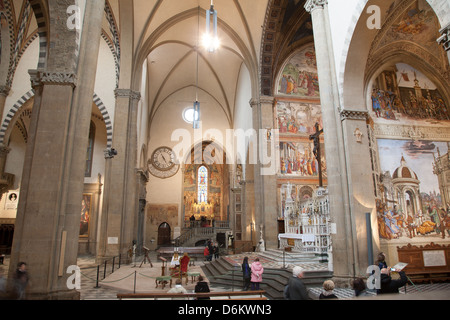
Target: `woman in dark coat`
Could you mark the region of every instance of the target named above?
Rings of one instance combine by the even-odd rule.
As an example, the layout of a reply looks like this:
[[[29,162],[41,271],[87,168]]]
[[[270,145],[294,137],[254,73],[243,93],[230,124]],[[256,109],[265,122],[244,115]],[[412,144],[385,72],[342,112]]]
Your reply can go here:
[[[194,289],[194,292],[197,293],[206,293],[210,292],[210,290],[207,281],[206,283],[201,275],[200,275],[198,279],[198,281]],[[210,300],[210,297],[200,297],[196,299],[199,300]]]
[[[249,289],[251,282],[251,270],[250,266],[248,262],[248,257],[244,257],[244,259],[242,265],[243,278],[244,286],[243,291],[247,291]]]

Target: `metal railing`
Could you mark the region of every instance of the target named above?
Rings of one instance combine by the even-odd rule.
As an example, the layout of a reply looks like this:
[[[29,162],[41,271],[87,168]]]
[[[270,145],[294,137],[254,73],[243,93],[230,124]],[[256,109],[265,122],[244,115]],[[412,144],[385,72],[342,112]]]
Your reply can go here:
[[[230,229],[230,225],[229,221],[224,221],[216,220],[218,221],[213,221],[212,226],[202,226],[202,221],[185,221],[184,225],[186,231],[182,233],[179,237],[174,240],[174,244],[176,247],[180,247],[184,245],[188,241],[195,238],[210,238],[215,235],[219,231]]]

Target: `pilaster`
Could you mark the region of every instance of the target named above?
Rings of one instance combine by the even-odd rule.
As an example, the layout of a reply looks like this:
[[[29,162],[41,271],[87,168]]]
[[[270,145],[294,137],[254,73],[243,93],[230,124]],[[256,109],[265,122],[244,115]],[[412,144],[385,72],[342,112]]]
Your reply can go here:
[[[305,5],[306,12],[311,12],[313,27],[314,40],[316,55],[322,112],[326,159],[327,163],[327,173],[328,189],[330,202],[331,222],[336,225],[336,233],[332,235],[334,273],[336,277],[348,278],[352,273],[354,261],[353,238],[353,226],[346,211],[348,210],[348,187],[346,181],[345,153],[343,144],[339,110],[339,103],[332,49],[331,33],[328,19],[327,0],[308,0]]]

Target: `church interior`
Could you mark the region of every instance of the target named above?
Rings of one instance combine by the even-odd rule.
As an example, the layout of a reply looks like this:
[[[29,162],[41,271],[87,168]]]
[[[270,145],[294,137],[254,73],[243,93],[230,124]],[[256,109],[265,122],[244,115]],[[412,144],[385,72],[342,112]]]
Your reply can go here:
[[[378,252],[384,252],[389,263],[406,262],[412,275],[450,277],[450,2],[443,0],[119,0],[0,0],[0,254],[10,259],[9,275],[13,274],[18,263],[25,260],[35,274],[28,295],[34,299],[79,299],[79,293],[67,288],[67,267],[77,264],[78,256],[91,256],[99,261],[135,250],[139,254],[164,248],[203,247],[207,239],[213,238],[223,252],[268,251],[308,252],[326,264],[336,283],[344,286],[356,277],[367,277],[367,267],[376,263]]]

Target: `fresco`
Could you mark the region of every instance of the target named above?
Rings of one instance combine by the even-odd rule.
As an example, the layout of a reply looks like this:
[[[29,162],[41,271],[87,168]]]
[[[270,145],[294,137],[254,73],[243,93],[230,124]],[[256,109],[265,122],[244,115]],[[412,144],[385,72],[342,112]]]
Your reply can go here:
[[[382,195],[377,201],[377,213],[380,238],[390,241],[397,239],[404,239],[417,242],[424,241],[429,242],[433,239],[450,239],[450,228],[446,228],[446,225],[450,226],[450,206],[444,199],[443,195],[448,194],[450,186],[450,179],[443,179],[438,175],[437,164],[441,159],[448,158],[449,142],[418,141],[406,140],[393,140],[379,139],[378,143],[381,171],[381,184],[379,190]]]
[[[432,123],[436,121],[450,121],[450,113],[448,107],[445,103],[441,94],[432,81],[431,81],[418,70],[407,64],[399,63],[380,73],[375,82],[371,96],[372,115],[375,120],[380,119],[384,119],[390,121],[402,121],[407,123],[417,121],[427,121]]]
[[[313,44],[310,44],[299,52],[289,60],[284,69],[280,78],[278,88],[278,94],[280,95],[301,98],[307,98],[318,99],[320,95],[318,79],[316,58],[315,51]]]
[[[315,123],[319,123],[319,126],[322,127],[322,118],[320,105],[292,102],[278,102],[276,107],[277,125],[280,135],[289,135],[308,136],[315,133]]]
[[[394,21],[377,47],[380,48],[393,42],[398,41],[405,41],[418,43],[437,58],[440,58],[442,50],[436,40],[440,36],[439,31],[439,22],[435,14],[429,5],[426,0],[416,0]],[[391,7],[388,13],[394,12],[398,1],[397,0]]]

